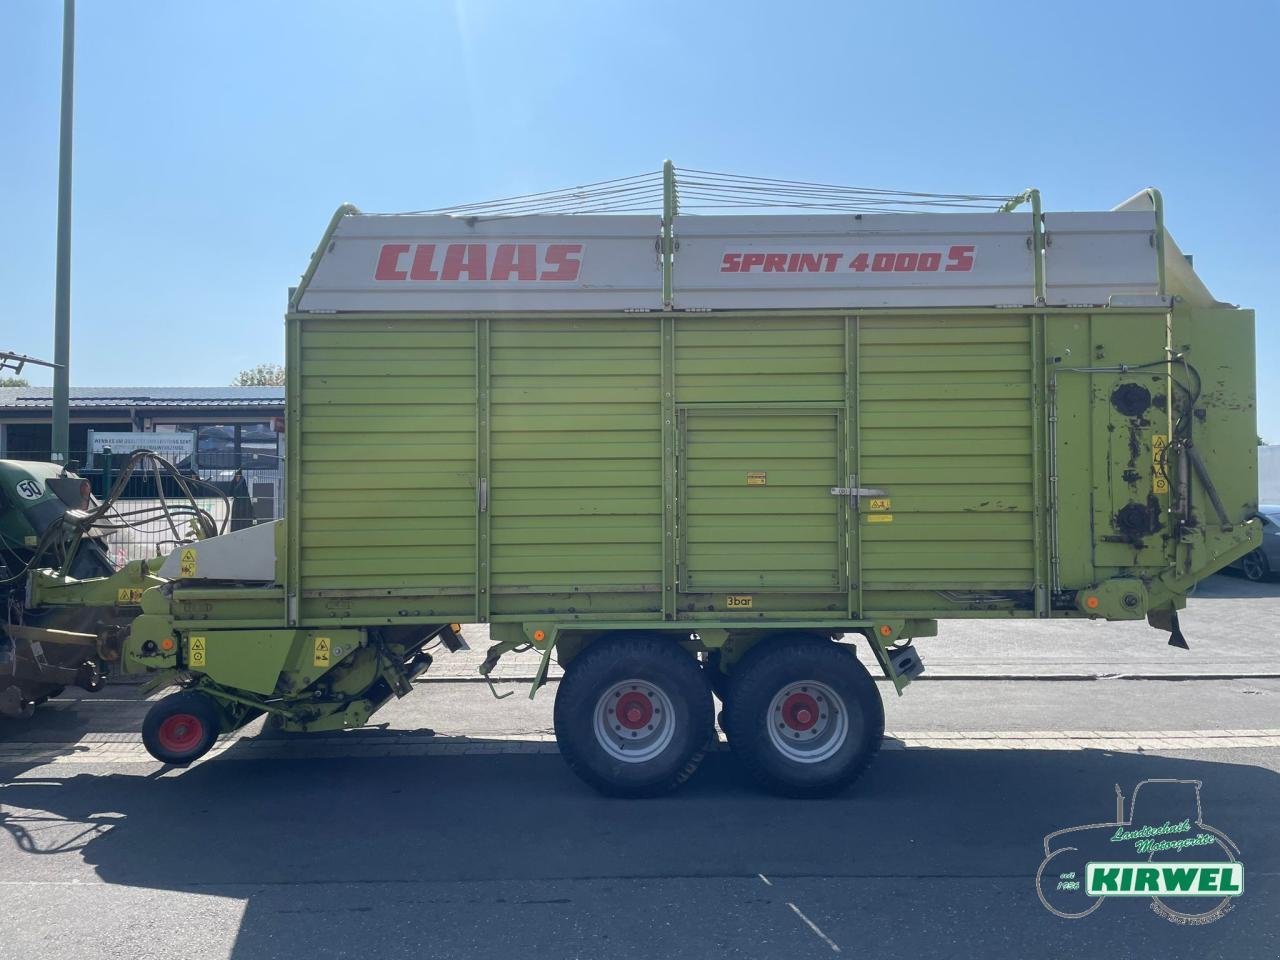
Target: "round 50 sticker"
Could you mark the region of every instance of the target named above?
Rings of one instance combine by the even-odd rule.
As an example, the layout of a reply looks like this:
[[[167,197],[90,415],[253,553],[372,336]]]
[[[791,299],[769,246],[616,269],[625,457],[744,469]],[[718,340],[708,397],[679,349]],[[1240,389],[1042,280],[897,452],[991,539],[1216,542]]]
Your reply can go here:
[[[36,481],[32,479],[24,479],[16,484],[15,489],[19,496],[26,500],[35,500],[40,499],[43,494],[40,484]]]

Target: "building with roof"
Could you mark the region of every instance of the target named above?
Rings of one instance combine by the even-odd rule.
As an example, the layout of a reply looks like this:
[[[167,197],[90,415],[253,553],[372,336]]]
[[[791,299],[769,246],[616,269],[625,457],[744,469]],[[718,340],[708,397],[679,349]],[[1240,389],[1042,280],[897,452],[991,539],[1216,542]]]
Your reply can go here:
[[[282,502],[285,387],[223,387],[83,387],[70,390],[70,457],[98,495],[103,496],[132,450],[146,448],[165,452],[184,473],[198,476],[229,495],[231,528],[279,517]],[[52,389],[48,387],[0,387],[0,459],[51,460]],[[157,543],[169,536],[167,530],[130,530],[113,536],[119,562],[158,554]],[[158,496],[159,478],[134,475],[123,496],[145,503]],[[119,434],[172,434],[170,443],[144,438],[125,445]],[[109,447],[98,436],[97,453],[91,452],[90,433],[112,435]],[[168,452],[172,444],[187,452],[181,456]],[[165,481],[165,496],[177,494]]]
[[[89,431],[136,432],[192,431],[198,434],[198,451],[221,467],[253,467],[257,458],[276,455],[278,435],[283,432],[284,386],[228,387],[82,387],[70,389],[70,457],[85,463]],[[48,387],[0,387],[0,459],[49,459],[51,446],[52,389]]]

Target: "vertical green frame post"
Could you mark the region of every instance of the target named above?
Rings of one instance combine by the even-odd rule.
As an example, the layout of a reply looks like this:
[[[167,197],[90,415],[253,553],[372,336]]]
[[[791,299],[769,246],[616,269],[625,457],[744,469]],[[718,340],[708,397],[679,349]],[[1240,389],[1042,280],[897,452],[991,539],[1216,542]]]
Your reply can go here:
[[[285,463],[286,501],[284,520],[286,552],[285,587],[287,624],[292,627],[297,625],[300,618],[301,575],[300,564],[300,540],[302,528],[301,507],[301,402],[302,318],[294,313],[286,321],[286,455]]]
[[[662,607],[664,620],[672,620],[676,617],[678,565],[677,551],[676,456],[677,431],[675,399],[675,318],[671,313],[673,306],[674,221],[678,206],[673,162],[668,159],[663,163],[663,214],[661,242],[661,261],[663,276],[663,313],[660,323],[661,355],[661,400],[663,471],[662,486],[663,508],[662,580]]]
[[[859,347],[860,319],[857,315],[845,316],[845,417],[845,476],[838,478],[838,485],[845,485],[849,474],[861,476],[859,430]],[[860,617],[863,606],[861,531],[858,512],[845,503],[842,507],[842,527],[846,530],[847,608],[849,619]]]
[[[662,575],[662,599],[663,619],[675,620],[677,603],[678,558],[677,551],[677,482],[676,463],[677,431],[675,397],[675,316],[664,312],[660,322],[661,352],[661,402],[663,463],[662,484],[663,512]]]
[[[1049,532],[1050,516],[1055,509],[1048,481],[1048,456],[1045,446],[1047,431],[1048,403],[1046,393],[1046,370],[1048,363],[1046,340],[1047,317],[1043,314],[1033,314],[1028,317],[1030,331],[1032,453],[1033,589],[1034,612],[1037,617],[1048,617],[1050,612],[1049,579]]]
[[[476,559],[475,586],[475,614],[477,623],[487,623],[491,612],[490,515],[488,507],[490,464],[490,362],[491,320],[482,316],[475,321],[476,475],[476,524],[475,537]]]

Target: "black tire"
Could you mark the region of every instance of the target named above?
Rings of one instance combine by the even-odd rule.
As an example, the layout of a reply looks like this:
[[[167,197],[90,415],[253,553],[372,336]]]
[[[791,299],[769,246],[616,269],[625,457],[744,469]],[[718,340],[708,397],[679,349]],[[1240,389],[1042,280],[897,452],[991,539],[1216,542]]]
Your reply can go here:
[[[1258,548],[1241,558],[1241,569],[1247,579],[1254,582],[1262,582],[1268,580],[1271,575],[1270,564],[1265,554]]]
[[[729,677],[721,668],[722,653],[717,649],[708,652],[703,663],[703,668],[707,676],[708,682],[714,694],[723,702],[727,700]]]
[[[703,662],[703,669],[714,695],[721,705],[715,716],[716,724],[727,740],[729,736],[729,730],[727,717],[729,710],[729,676],[720,669],[721,657],[721,650],[712,650],[706,656]]]
[[[823,797],[844,790],[864,771],[880,748],[884,729],[883,705],[873,680],[849,648],[821,638],[795,638],[766,643],[750,651],[736,667],[729,694],[734,706],[727,718],[730,744],[750,775],[772,792],[791,797]],[[795,710],[801,719],[783,722]],[[793,757],[807,753],[804,760]]]
[[[554,726],[560,751],[571,770],[584,781],[605,795],[624,797],[656,796],[673,790],[693,775],[714,735],[711,690],[704,672],[696,660],[672,641],[649,637],[604,638],[590,645],[570,662],[558,689],[554,706]],[[641,759],[623,759],[629,749],[639,750]],[[622,716],[629,698],[633,701],[627,717]],[[634,727],[623,727],[622,723],[639,723]]]
[[[142,731],[143,742],[148,752],[157,760],[170,765],[185,766],[200,758],[211,749],[221,731],[221,715],[216,705],[210,697],[197,691],[183,691],[164,698],[151,707],[144,720]]]

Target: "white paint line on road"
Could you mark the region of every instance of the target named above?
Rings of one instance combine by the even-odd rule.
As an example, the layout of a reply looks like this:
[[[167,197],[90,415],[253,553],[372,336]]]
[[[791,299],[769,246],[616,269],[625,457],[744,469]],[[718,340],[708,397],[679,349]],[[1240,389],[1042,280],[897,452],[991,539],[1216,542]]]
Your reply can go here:
[[[1232,730],[1215,731],[906,731],[886,734],[883,751],[906,751],[915,749],[980,750],[1006,750],[1142,752],[1280,747],[1280,729]],[[220,741],[208,755],[240,760],[522,755],[558,753],[553,735],[539,733],[463,738],[388,735],[368,736],[353,732],[346,735],[267,739],[250,736],[230,736]],[[153,763],[139,740],[128,734],[95,734],[70,743],[40,742],[0,742],[0,763]]]
[[[772,882],[764,875],[761,873],[759,873],[758,876],[765,884],[769,886],[773,886]]]
[[[809,927],[811,931],[828,945],[833,951],[837,953],[841,952],[841,948],[832,940],[792,902],[787,902],[787,906]]]

